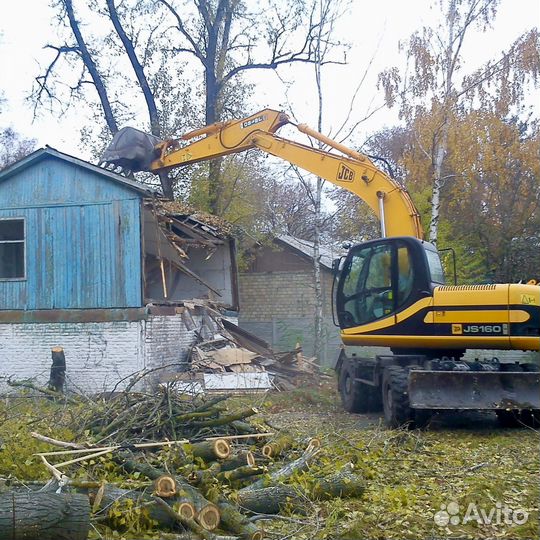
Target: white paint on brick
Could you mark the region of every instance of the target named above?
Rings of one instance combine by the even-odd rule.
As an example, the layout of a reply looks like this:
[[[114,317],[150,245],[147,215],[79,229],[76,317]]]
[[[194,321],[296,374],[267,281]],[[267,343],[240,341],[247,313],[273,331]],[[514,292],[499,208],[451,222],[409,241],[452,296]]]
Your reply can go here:
[[[44,384],[48,381],[51,362],[51,347],[60,346],[64,348],[67,366],[66,377],[68,388],[86,392],[110,391],[120,379],[128,378],[119,388],[126,385],[130,375],[142,369],[180,363],[186,360],[188,351],[195,339],[195,331],[187,329],[181,315],[166,316],[149,316],[147,320],[128,322],[123,321],[84,323],[18,323],[0,324],[0,391],[6,391],[5,378],[10,377],[16,380],[31,379],[38,384]],[[193,318],[199,324],[198,316]]]

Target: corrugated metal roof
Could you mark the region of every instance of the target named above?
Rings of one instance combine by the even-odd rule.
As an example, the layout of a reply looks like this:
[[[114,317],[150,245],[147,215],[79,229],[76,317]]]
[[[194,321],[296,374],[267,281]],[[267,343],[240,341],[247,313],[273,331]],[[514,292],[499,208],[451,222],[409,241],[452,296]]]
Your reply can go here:
[[[297,238],[286,234],[276,236],[276,240],[285,244],[293,248],[313,260],[313,252],[314,244],[313,242]],[[330,246],[322,245],[320,247],[320,261],[321,265],[329,269],[332,269],[332,264],[333,260],[343,255],[343,251]]]
[[[53,158],[63,160],[90,171],[99,174],[108,179],[135,191],[144,196],[155,196],[160,194],[159,190],[130,179],[98,166],[92,164],[79,158],[64,153],[50,147],[46,147],[37,150],[27,156],[9,167],[0,173],[0,182],[47,158]]]

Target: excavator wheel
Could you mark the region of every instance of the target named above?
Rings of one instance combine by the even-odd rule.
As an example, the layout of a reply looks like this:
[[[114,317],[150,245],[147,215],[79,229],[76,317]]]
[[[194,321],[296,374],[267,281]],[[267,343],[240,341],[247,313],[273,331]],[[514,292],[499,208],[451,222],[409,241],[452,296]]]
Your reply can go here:
[[[401,426],[409,428],[415,427],[414,422],[414,411],[409,407],[408,388],[408,370],[398,366],[391,366],[384,369],[382,384],[382,397],[385,420],[388,426],[392,428],[396,428]]]
[[[381,410],[380,391],[378,387],[372,386],[365,384],[359,383],[354,380],[356,376],[355,366],[348,360],[344,360],[343,364],[340,370],[339,383],[339,387],[343,408],[349,412],[358,413],[376,412]]]

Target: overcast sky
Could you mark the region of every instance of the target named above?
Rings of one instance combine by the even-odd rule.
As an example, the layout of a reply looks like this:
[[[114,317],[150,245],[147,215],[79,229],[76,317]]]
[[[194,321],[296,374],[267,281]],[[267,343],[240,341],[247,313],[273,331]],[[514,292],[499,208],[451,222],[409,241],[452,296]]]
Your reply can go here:
[[[404,56],[398,52],[398,41],[404,39],[421,26],[432,23],[438,14],[431,0],[379,0],[372,2],[353,0],[350,11],[337,26],[337,36],[351,44],[347,65],[329,68],[325,73],[325,131],[340,124],[347,113],[352,95],[370,59],[375,55],[371,68],[353,107],[352,118],[357,120],[364,116],[370,104],[380,104],[381,97],[376,88],[377,73],[393,65],[403,65]],[[0,23],[0,87],[7,101],[0,116],[0,127],[10,126],[27,136],[36,138],[40,146],[48,144],[60,150],[85,158],[90,156],[78,143],[80,126],[86,120],[79,109],[59,119],[44,113],[33,122],[31,106],[24,99],[30,92],[33,80],[48,59],[42,45],[54,40],[53,13],[46,0],[27,0],[16,2],[3,2]],[[540,26],[540,3],[536,0],[502,0],[494,27],[485,34],[471,34],[464,50],[466,62],[465,71],[471,71],[506,48],[520,35],[534,26]],[[280,77],[292,83],[287,90],[275,74],[260,71],[251,75],[256,88],[252,110],[246,111],[246,115],[266,106],[275,108],[290,107],[298,120],[315,125],[313,67],[296,65],[280,71]],[[354,139],[360,143],[372,132],[396,121],[395,112],[381,111],[359,127]]]

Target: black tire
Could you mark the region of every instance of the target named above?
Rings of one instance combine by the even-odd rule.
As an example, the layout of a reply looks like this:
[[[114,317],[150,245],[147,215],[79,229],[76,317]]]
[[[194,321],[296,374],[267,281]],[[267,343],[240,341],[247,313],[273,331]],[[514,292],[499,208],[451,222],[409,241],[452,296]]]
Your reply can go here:
[[[356,375],[354,366],[350,361],[345,360],[340,368],[338,385],[344,409],[349,412],[356,413],[376,412],[381,410],[382,406],[380,398],[380,388],[360,383],[354,381]]]
[[[410,428],[414,428],[414,411],[410,408],[408,394],[408,370],[397,366],[386,367],[383,373],[382,390],[382,397],[385,420],[386,424],[393,429],[402,426]]]

